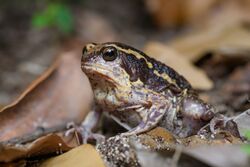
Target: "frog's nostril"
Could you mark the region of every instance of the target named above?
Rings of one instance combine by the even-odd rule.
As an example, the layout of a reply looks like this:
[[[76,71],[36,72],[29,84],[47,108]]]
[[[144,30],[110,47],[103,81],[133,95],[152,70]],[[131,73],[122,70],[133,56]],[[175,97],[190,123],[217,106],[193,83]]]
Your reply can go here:
[[[82,55],[86,54],[87,52],[87,47],[85,45],[82,51]]]
[[[97,44],[93,43],[92,43],[85,45],[82,51],[82,53],[83,55],[87,53],[87,52],[91,52],[91,51],[95,46]]]

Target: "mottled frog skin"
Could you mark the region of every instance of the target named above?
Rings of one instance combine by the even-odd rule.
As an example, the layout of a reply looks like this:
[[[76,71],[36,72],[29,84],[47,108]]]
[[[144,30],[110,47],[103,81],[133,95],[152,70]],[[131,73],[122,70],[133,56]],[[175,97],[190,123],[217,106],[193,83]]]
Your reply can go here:
[[[129,130],[122,135],[140,134],[148,131],[157,126],[163,127],[170,131],[175,135],[179,137],[186,137],[195,134],[214,117],[214,110],[212,106],[204,102],[196,95],[189,82],[182,76],[170,67],[148,56],[142,52],[134,48],[120,43],[110,42],[98,44],[94,43],[88,44],[84,47],[81,65],[82,70],[89,78],[94,94],[94,98],[97,112],[106,112],[120,124]]]

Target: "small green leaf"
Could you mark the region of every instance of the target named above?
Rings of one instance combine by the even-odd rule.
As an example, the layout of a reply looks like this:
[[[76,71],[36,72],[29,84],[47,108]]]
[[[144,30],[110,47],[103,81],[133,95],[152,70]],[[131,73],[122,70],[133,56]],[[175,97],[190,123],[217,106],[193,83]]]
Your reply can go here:
[[[72,15],[70,11],[67,7],[63,6],[62,5],[59,11],[58,11],[56,19],[56,23],[58,27],[62,32],[67,33],[71,32],[73,29],[73,19]]]
[[[250,144],[246,144],[242,146],[242,150],[249,155],[250,155]],[[250,140],[250,131],[248,130],[246,130],[244,134],[244,136],[248,139],[246,140]]]
[[[242,150],[246,153],[250,155],[250,145],[243,145]]]
[[[46,16],[39,14],[37,14],[33,16],[32,21],[32,25],[35,27],[39,28],[43,28],[47,26],[48,24],[48,18],[47,20]]]
[[[250,131],[248,130],[246,131],[244,136],[249,140],[250,140]]]
[[[60,31],[64,33],[68,33],[72,32],[73,28],[73,18],[72,14],[70,10],[66,5],[59,3],[49,3],[45,10],[34,15],[32,19],[32,25],[35,27],[41,28],[48,27],[57,27]]]

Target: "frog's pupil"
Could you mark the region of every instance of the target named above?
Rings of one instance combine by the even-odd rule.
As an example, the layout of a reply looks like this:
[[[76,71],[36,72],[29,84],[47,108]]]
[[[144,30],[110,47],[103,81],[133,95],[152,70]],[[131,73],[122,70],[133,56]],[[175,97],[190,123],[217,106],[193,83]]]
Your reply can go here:
[[[108,48],[104,50],[103,55],[103,59],[107,61],[112,61],[116,59],[117,55],[116,49],[114,48]]]

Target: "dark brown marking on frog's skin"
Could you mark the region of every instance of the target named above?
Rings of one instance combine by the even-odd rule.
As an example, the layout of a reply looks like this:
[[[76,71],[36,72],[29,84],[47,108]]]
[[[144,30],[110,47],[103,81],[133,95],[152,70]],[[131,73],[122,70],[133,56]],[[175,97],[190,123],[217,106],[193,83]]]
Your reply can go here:
[[[180,75],[173,69],[154,59],[147,56],[148,61],[149,61],[154,64],[153,65],[155,70],[159,71],[159,74],[165,73],[169,75],[169,77],[176,81],[177,85],[182,89],[192,89],[191,85],[190,84],[184,77]]]
[[[167,89],[170,85],[168,82],[161,77],[160,77],[155,74],[154,75],[153,69],[148,68],[146,61],[144,59],[140,59],[138,60],[135,56],[131,55],[132,54],[127,55],[124,53],[120,53],[122,60],[122,66],[130,76],[130,81],[133,82],[137,81],[138,79],[146,85],[148,89],[151,89],[158,92],[162,92],[162,91]]]
[[[133,129],[125,134],[128,135],[141,133],[149,130],[158,125],[163,127],[169,130],[179,137],[186,137],[197,133],[198,130],[212,119],[214,115],[214,109],[198,98],[194,93],[188,81],[171,68],[149,57],[140,51],[126,45],[118,43],[105,43],[101,44],[90,44],[86,46],[83,52],[82,63],[82,69],[89,78],[92,86],[96,103],[104,111],[108,111],[120,121],[125,122]],[[105,59],[104,55],[104,51],[110,48],[114,50],[115,57]]]
[[[170,86],[172,87],[174,91],[179,92],[179,89],[192,89],[192,88],[189,82],[182,76],[178,74],[175,70],[168,66],[148,56],[144,53],[139,50],[136,49],[128,46],[127,45],[115,42],[116,43],[105,43],[108,44],[114,44],[120,47],[128,50],[129,49],[139,53],[142,56],[149,62],[153,64],[153,68],[149,68],[146,63],[144,59],[140,59],[138,60],[135,56],[130,54],[124,53],[127,56],[124,56],[124,67],[126,68],[127,72],[131,74],[131,81],[133,81],[137,79],[138,78],[142,79],[141,81],[143,82],[143,78],[147,77],[152,79],[150,80],[154,80],[156,81],[152,83],[159,82],[161,86],[166,87],[166,80],[165,82],[160,76],[159,78],[154,75],[153,70],[155,70],[159,72],[159,74],[163,74],[163,73],[167,74],[170,78],[176,82],[179,88],[178,88],[173,85]],[[139,70],[134,72],[129,69],[132,67]],[[151,82],[147,80],[148,82],[147,84]],[[140,68],[144,70],[137,69]],[[169,82],[167,85],[170,85]],[[154,85],[151,86],[154,87]]]

